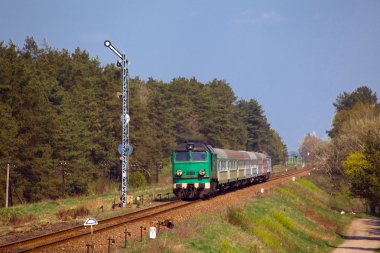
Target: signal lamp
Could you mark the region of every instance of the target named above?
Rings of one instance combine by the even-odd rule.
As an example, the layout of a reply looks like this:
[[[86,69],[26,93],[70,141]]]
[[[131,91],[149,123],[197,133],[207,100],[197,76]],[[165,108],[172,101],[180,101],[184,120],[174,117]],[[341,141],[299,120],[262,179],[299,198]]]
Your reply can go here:
[[[176,172],[177,176],[181,176],[182,174],[182,170],[177,170]]]
[[[104,43],[104,44],[106,47],[110,47],[111,46],[111,42],[108,40],[107,39]]]
[[[206,175],[205,174],[205,170],[203,169],[199,171],[199,175],[202,176]]]

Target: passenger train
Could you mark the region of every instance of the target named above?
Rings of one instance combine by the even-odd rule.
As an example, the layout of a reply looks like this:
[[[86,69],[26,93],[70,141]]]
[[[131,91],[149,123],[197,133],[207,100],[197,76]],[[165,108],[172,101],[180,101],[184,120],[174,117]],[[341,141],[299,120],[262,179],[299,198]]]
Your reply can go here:
[[[178,145],[172,155],[172,163],[173,191],[175,195],[183,199],[194,198],[204,198],[212,195],[224,190],[254,183],[268,180],[271,172],[271,162],[270,157],[262,153],[243,151],[237,151],[224,149],[214,148],[210,145],[199,142],[186,142]]]

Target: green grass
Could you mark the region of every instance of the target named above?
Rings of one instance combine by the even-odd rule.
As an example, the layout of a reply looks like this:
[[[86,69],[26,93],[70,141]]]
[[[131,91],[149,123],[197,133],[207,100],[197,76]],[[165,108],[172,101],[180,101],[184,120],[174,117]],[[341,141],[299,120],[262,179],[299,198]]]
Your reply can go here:
[[[9,208],[0,208],[0,236],[16,230],[16,227],[25,226],[33,222],[33,225],[40,225],[48,223],[52,221],[56,222],[60,220],[67,220],[66,216],[61,214],[71,209],[89,209],[89,216],[95,217],[98,219],[103,219],[118,215],[127,212],[134,211],[136,207],[134,204],[133,208],[122,209],[120,208],[112,209],[112,202],[120,203],[119,197],[120,195],[119,191],[114,191],[112,192],[96,195],[92,195],[62,199],[51,201],[44,201],[40,202],[14,206]],[[134,197],[144,195],[144,204],[147,205],[147,202],[152,202],[153,193],[157,194],[160,193],[164,194],[172,191],[171,185],[161,185],[148,188],[148,187],[137,189],[130,188],[129,195],[133,195]],[[84,218],[79,216],[75,219],[71,219],[71,222],[78,224],[82,222]],[[104,213],[99,209],[102,205]]]
[[[270,194],[266,194],[248,202],[244,206],[234,207],[226,207],[224,211],[209,213],[196,217],[177,225],[174,230],[163,232],[155,241],[148,241],[144,244],[136,242],[125,252],[248,252],[264,253],[291,252],[331,252],[333,246],[339,245],[342,241],[339,235],[355,216],[349,214],[343,215],[329,207],[332,196],[310,180],[305,178],[277,188]],[[339,207],[347,206],[347,198],[345,204]]]

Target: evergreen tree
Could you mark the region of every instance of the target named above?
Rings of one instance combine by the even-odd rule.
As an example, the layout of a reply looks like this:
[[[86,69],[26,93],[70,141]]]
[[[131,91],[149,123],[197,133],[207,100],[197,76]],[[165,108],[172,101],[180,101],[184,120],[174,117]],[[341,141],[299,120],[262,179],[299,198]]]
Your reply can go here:
[[[248,101],[242,100],[238,101],[237,107],[240,109],[244,116],[244,120],[246,127],[247,125],[248,137],[246,147],[247,150],[259,151],[263,152],[268,150],[269,145],[269,141],[271,137],[270,127],[264,114],[264,112],[260,104],[254,99]]]

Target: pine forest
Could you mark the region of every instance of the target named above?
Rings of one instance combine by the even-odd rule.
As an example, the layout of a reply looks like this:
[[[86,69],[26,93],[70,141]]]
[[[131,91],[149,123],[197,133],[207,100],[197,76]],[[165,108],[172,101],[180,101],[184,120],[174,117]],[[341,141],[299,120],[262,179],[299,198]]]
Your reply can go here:
[[[13,201],[33,202],[45,199],[55,199],[66,196],[90,194],[96,189],[100,192],[105,181],[120,182],[121,164],[117,147],[121,143],[122,127],[121,121],[122,103],[116,92],[121,92],[121,69],[113,64],[102,66],[99,60],[90,56],[88,52],[78,48],[73,52],[51,48],[46,42],[39,46],[32,37],[27,37],[22,48],[12,43],[0,42],[0,174],[0,202],[4,203],[5,175],[6,168],[10,163],[12,188],[20,199]],[[195,78],[175,77],[168,83],[151,78],[142,81],[139,77],[129,77],[130,132],[130,142],[134,148],[134,152],[130,159],[129,179],[133,181],[133,175],[138,172],[144,176],[148,183],[156,183],[158,171],[170,167],[170,154],[178,143],[187,140],[199,140],[220,148],[265,152],[271,156],[273,164],[285,163],[287,150],[278,132],[271,128],[262,107],[256,99],[238,100],[229,84],[224,80],[215,79],[203,84]]]

